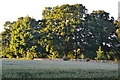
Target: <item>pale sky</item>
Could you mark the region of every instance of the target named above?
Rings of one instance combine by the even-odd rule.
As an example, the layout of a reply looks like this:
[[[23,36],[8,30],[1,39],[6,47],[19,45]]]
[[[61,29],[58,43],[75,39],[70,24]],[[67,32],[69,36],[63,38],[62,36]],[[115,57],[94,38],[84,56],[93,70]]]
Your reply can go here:
[[[21,17],[25,17],[25,16],[29,15],[29,16],[34,18],[37,19],[37,20],[42,18],[42,11],[44,8],[45,7],[53,7],[58,5],[67,4],[82,4],[87,8],[89,13],[90,13],[94,10],[103,10],[110,13],[110,15],[114,17],[116,20],[118,17],[118,3],[120,0],[1,0],[0,3],[0,32],[3,31],[3,26],[4,22],[8,21],[12,21],[10,22],[17,20],[17,18]]]

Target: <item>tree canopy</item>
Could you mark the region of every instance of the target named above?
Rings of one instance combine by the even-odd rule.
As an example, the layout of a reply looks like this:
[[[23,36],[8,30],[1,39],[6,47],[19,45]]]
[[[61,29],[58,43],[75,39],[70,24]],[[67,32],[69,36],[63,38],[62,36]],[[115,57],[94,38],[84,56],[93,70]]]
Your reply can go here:
[[[2,42],[1,40],[2,48],[2,57],[5,58],[32,58],[30,59],[37,58],[61,58],[66,57],[78,59],[76,58],[85,59],[83,58],[97,59],[105,59],[118,60],[120,55],[120,45],[119,47],[120,41],[120,22],[116,20],[115,21],[113,17],[110,17],[109,13],[102,10],[93,11],[92,13],[88,13],[86,7],[81,4],[73,4],[75,5],[64,4],[64,5],[52,7],[47,7],[43,10],[42,15],[43,18],[40,20],[35,20],[35,19],[28,16],[24,17],[19,17],[17,21],[11,22],[9,21],[5,22],[4,27],[5,31],[1,32],[2,38]]]

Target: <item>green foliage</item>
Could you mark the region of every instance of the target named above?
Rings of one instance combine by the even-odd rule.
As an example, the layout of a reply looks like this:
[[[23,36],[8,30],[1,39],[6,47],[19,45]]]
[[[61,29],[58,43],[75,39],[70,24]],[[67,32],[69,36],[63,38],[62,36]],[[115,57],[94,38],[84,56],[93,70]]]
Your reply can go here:
[[[74,50],[74,48],[76,49],[77,44],[75,44],[76,42],[73,38],[74,34],[75,36],[74,32],[76,31],[77,25],[75,24],[78,24],[82,22],[83,18],[83,17],[86,13],[85,14],[86,9],[82,4],[78,4],[72,5],[64,4],[66,5],[56,6],[52,8],[50,7],[46,7],[44,11],[43,9],[43,19],[46,19],[46,24],[45,22],[46,27],[44,28],[42,28],[44,32],[49,33],[48,36],[49,34],[49,39],[46,35],[47,39],[47,41],[50,39],[52,38],[53,41],[49,44],[52,46],[54,47],[52,48],[56,51],[57,51],[67,57],[72,50]],[[50,37],[51,35],[51,38]]]
[[[93,11],[93,12],[88,14],[86,7],[81,4],[73,4],[75,5],[64,4],[64,5],[52,7],[47,7],[43,10],[42,15],[43,16],[42,20],[40,20],[36,21],[35,19],[28,16],[18,18],[18,20],[11,22],[9,21],[5,22],[4,27],[5,31],[1,32],[2,38],[2,49],[1,47],[2,53],[2,57],[5,58],[32,58],[30,59],[37,58],[46,58],[46,57],[54,59],[59,57],[62,58],[64,58],[62,57],[74,59],[73,58],[77,59],[78,58],[82,59],[86,58],[95,59],[119,59],[120,55],[120,51],[119,47],[120,41],[120,34],[119,36],[120,30],[119,32],[120,27],[120,23],[119,21],[115,21],[113,17],[110,17],[108,13],[102,10]],[[99,46],[102,48],[97,50],[99,51],[96,51]],[[110,51],[114,51],[111,55]]]
[[[95,59],[98,60],[106,60],[107,59],[105,55],[103,53],[105,52],[101,50],[101,45],[98,50],[97,52],[96,50],[97,56]]]
[[[74,51],[73,53],[72,51],[68,53],[68,58],[73,59],[75,59]]]
[[[119,41],[118,45],[120,44],[120,21],[114,21],[114,23],[116,28],[117,38],[118,43]],[[120,49],[120,46],[117,47],[119,47]],[[119,50],[119,52],[120,52],[120,51]]]
[[[98,11],[94,11],[86,16],[85,18],[85,20],[86,18],[85,23],[88,29],[86,30],[87,36],[86,34],[84,40],[85,40],[87,44],[85,46],[85,53],[90,52],[86,55],[94,57],[96,56],[96,53],[97,47],[101,46],[103,50],[105,53],[109,51],[109,50],[113,48],[112,46],[113,46],[118,43],[116,41],[115,31],[115,27],[112,26],[116,26],[114,24],[114,19],[111,17],[110,19],[109,13],[106,12],[102,10],[96,10]],[[88,44],[90,45],[87,45]]]
[[[68,58],[73,59],[75,59],[75,56],[72,54],[68,54]]]
[[[84,54],[81,54],[80,57],[80,59],[84,59],[85,58]]]
[[[3,57],[11,57],[11,56],[15,58],[19,57],[18,56],[22,58],[23,57],[27,57],[25,58],[29,57],[27,56],[29,52],[27,51],[30,50],[32,52],[37,53],[36,49],[39,47],[40,49],[40,45],[38,45],[38,39],[36,38],[40,37],[38,35],[39,33],[37,29],[38,29],[38,21],[37,21],[34,19],[28,16],[24,17],[18,18],[18,20],[11,23],[9,22],[7,22],[4,24],[6,31],[2,32],[3,39],[3,43],[1,44],[5,45],[1,48],[6,50],[3,50]],[[30,53],[29,55],[31,55]]]
[[[111,56],[109,55],[107,55],[108,60],[112,59],[111,58]]]
[[[27,51],[26,55],[28,59],[33,59],[34,57],[34,52]]]
[[[82,58],[79,56],[83,54],[81,54],[81,49],[77,48],[79,49],[77,49],[73,51],[74,53],[74,55],[75,59],[80,58]]]
[[[111,59],[115,61],[116,63],[119,59],[119,55],[117,54],[120,54],[120,53],[115,51],[116,50],[112,50],[108,52],[107,51],[107,55],[108,59]]]
[[[57,58],[58,56],[58,52],[57,51],[53,51],[53,53],[52,51],[50,55],[47,55],[48,58],[53,59]]]

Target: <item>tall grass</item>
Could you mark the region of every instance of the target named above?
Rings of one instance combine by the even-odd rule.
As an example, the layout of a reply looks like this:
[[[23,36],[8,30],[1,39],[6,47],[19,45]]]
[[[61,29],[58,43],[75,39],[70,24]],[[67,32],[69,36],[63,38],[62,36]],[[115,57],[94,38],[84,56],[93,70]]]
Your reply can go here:
[[[2,62],[2,77],[5,78],[117,78],[118,76],[118,63],[105,63],[91,62],[87,62],[71,61],[58,61],[42,60],[15,60],[7,59],[3,59]]]

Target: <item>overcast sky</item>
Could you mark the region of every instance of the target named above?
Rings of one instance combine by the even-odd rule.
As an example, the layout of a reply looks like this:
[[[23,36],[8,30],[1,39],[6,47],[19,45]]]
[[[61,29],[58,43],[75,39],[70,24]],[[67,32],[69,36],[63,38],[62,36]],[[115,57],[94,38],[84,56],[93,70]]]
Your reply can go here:
[[[37,20],[42,18],[42,11],[44,8],[45,7],[49,7],[65,4],[82,4],[87,8],[89,13],[93,11],[94,10],[105,10],[105,11],[110,13],[111,16],[115,17],[116,20],[118,17],[118,4],[119,0],[1,0],[0,3],[0,11],[1,9],[0,14],[0,32],[3,31],[3,26],[4,22],[8,21],[12,21],[10,22],[17,20],[18,17],[23,17],[29,15],[29,16],[34,18],[37,19]]]

